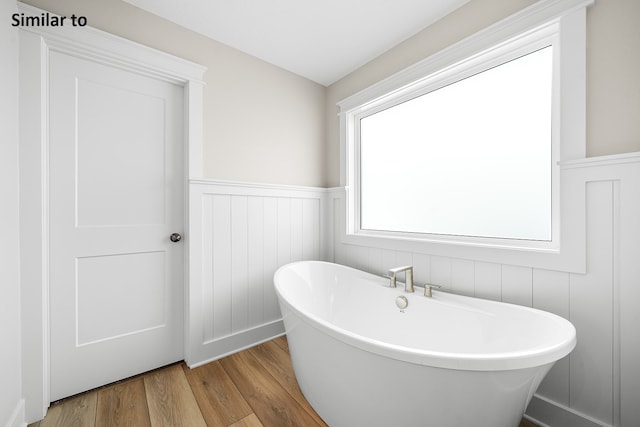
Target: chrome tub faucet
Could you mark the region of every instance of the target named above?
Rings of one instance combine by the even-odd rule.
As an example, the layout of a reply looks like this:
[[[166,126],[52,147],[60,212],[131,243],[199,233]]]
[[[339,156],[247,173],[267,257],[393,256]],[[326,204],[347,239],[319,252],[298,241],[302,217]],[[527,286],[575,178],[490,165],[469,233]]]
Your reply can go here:
[[[414,293],[413,270],[413,266],[402,266],[389,269],[388,272],[391,287],[397,287],[397,274],[405,271],[405,292]]]

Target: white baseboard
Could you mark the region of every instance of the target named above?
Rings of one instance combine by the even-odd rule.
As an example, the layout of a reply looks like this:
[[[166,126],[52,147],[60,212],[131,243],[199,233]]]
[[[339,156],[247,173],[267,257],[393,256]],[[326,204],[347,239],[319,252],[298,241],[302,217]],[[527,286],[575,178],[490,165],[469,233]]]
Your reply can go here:
[[[6,424],[6,427],[23,427],[27,426],[25,419],[25,403],[24,399],[20,399],[17,403],[16,407],[13,412]]]
[[[525,414],[525,418],[542,427],[611,427],[611,425],[600,421],[560,404],[543,397],[536,394],[531,401]]]
[[[199,350],[198,354],[192,359],[186,361],[187,365],[192,368],[214,361],[275,338],[285,333],[283,321],[279,320],[262,325],[231,335],[203,343]]]

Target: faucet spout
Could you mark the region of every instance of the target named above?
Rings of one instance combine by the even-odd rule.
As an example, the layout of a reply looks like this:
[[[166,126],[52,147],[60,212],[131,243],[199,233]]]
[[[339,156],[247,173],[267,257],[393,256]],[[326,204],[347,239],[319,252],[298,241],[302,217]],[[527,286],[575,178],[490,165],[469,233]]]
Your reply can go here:
[[[397,275],[398,273],[405,272],[405,292],[410,292],[410,293],[414,292],[413,273],[413,266],[400,266],[402,267],[397,267],[389,269],[388,273],[390,278],[390,286],[396,287]]]

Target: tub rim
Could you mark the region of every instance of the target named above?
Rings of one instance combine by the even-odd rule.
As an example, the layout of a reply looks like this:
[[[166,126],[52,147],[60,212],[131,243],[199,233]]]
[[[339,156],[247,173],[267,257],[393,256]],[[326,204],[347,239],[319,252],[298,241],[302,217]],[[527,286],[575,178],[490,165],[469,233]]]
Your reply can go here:
[[[348,345],[388,358],[426,366],[449,369],[479,371],[496,371],[522,369],[538,367],[555,362],[568,354],[575,348],[577,341],[575,327],[568,320],[549,312],[529,307],[489,300],[483,300],[489,303],[509,305],[566,323],[569,328],[569,336],[567,340],[545,347],[539,348],[535,350],[480,354],[466,354],[451,352],[430,351],[392,344],[366,337],[347,330],[311,314],[304,312],[296,307],[281,294],[278,283],[278,278],[282,271],[300,264],[322,264],[343,269],[353,270],[376,277],[377,276],[352,267],[332,262],[314,260],[290,262],[278,268],[274,274],[274,286],[279,303],[283,304],[303,321],[309,325]],[[481,298],[450,294],[462,298],[482,299]]]

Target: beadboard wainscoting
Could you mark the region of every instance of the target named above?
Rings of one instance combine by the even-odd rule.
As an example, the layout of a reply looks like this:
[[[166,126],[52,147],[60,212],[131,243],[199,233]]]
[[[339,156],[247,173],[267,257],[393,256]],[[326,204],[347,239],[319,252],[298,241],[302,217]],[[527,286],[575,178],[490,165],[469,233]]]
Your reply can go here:
[[[544,380],[527,411],[527,416],[538,423],[551,426],[636,426],[640,417],[640,338],[638,331],[640,323],[640,153],[567,161],[561,168],[586,190],[586,198],[562,196],[561,203],[575,203],[582,200],[586,205],[586,274],[495,263],[422,253],[414,251],[360,246],[343,243],[345,224],[345,190],[331,192],[329,203],[333,212],[333,248],[329,252],[329,260],[379,274],[393,266],[413,264],[416,283],[425,282],[441,285],[445,291],[534,307],[560,315],[570,320],[577,328],[577,346],[570,356],[559,361]],[[425,333],[439,325],[425,325]]]
[[[186,360],[191,368],[285,333],[273,284],[273,276],[277,268],[289,262],[325,259],[325,202],[327,193],[326,189],[222,181],[192,180],[190,184],[190,228],[188,236],[190,256],[189,266],[190,284],[187,292],[188,304]]]
[[[190,182],[190,229],[188,235],[190,256],[186,361],[191,366],[196,366],[267,340],[284,332],[273,284],[273,274],[278,267],[291,261],[311,259],[327,260],[380,274],[392,266],[414,264],[416,283],[425,282],[441,285],[445,291],[540,308],[568,318],[577,328],[578,343],[571,355],[557,362],[538,390],[525,416],[543,426],[635,426],[640,418],[640,337],[637,327],[640,323],[640,152],[565,162],[562,167],[575,187],[565,189],[583,193],[584,197],[564,194],[560,203],[584,203],[586,236],[585,273],[551,270],[534,266],[494,263],[485,260],[421,252],[413,245],[404,250],[396,242],[390,247],[371,247],[344,243],[345,219],[345,188],[328,189],[199,180]],[[425,325],[426,330],[439,325]]]

